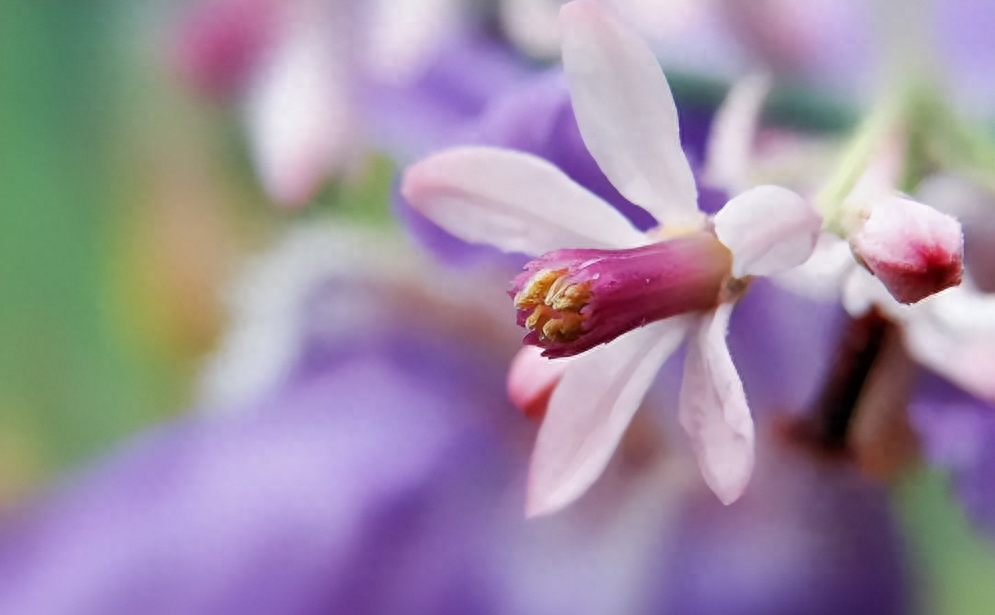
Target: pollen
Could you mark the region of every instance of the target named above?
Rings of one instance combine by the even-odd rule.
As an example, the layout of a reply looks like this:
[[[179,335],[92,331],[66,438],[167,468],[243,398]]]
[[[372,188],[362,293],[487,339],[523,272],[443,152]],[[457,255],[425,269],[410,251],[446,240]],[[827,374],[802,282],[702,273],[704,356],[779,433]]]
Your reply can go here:
[[[578,312],[590,302],[592,296],[589,283],[585,282],[578,284],[560,284],[561,288],[557,289],[555,293],[551,292],[547,293],[546,300],[546,304],[556,310],[565,310]],[[557,283],[562,282],[564,278],[560,278]]]
[[[553,318],[546,321],[541,330],[543,336],[551,341],[563,343],[574,341],[581,335],[584,316],[573,312],[564,312]]]
[[[580,313],[588,304],[592,297],[589,282],[574,283],[568,282],[565,269],[538,271],[514,297],[515,307],[529,314],[523,324],[529,331],[537,331],[545,339],[556,342],[569,342],[575,340],[583,333],[582,326],[587,316]]]
[[[522,309],[529,309],[545,303],[545,299],[553,285],[566,273],[566,269],[560,269],[556,270],[541,270],[529,279],[528,283],[514,296],[514,303],[517,308]]]

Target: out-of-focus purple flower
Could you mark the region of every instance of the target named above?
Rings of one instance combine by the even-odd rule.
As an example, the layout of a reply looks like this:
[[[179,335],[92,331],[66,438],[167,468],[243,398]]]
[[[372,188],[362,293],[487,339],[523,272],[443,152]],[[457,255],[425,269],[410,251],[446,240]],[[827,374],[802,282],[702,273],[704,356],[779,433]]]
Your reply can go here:
[[[720,0],[718,4],[731,34],[767,68],[816,88],[831,88],[861,98],[898,72],[909,71],[938,85],[957,106],[988,114],[995,99],[993,72],[995,45],[988,34],[995,25],[995,8],[985,0],[949,0],[925,2],[914,5],[854,0],[811,0],[801,3],[784,0],[763,0],[759,2]]]
[[[769,615],[860,613],[898,615],[909,612],[910,602],[904,587],[903,555],[896,527],[892,523],[885,491],[845,463],[807,458],[805,453],[762,438],[755,479],[735,509],[723,509],[703,488],[692,489],[679,503],[671,564],[661,579],[659,593],[669,612],[719,615],[730,613]],[[792,590],[782,593],[774,589],[771,578],[757,574],[756,562],[761,558],[779,569]],[[819,552],[815,561],[804,561],[807,552]]]
[[[738,506],[722,507],[693,480],[694,466],[674,449],[660,449],[653,420],[635,429],[598,485],[569,512],[535,522],[522,519],[522,477],[534,427],[511,410],[503,397],[503,368],[511,349],[501,344],[500,324],[490,344],[487,312],[472,309],[478,298],[454,292],[460,285],[379,265],[369,236],[346,246],[333,235],[327,241],[372,269],[323,262],[324,272],[292,280],[280,268],[309,260],[321,232],[314,228],[292,239],[306,242],[301,250],[282,249],[275,267],[260,269],[259,297],[282,284],[297,303],[278,313],[258,311],[246,321],[288,318],[296,346],[280,381],[223,412],[209,408],[136,440],[91,470],[6,518],[0,529],[0,611],[13,614],[92,615],[108,613],[264,614],[405,613],[665,614],[709,613],[721,597],[724,613],[790,612],[797,613],[897,612],[902,603],[899,546],[881,492],[840,467],[818,465],[804,453],[762,462],[766,470]]]
[[[995,537],[995,403],[976,398],[934,376],[927,376],[920,381],[917,392],[909,408],[911,421],[922,444],[923,453],[929,462],[950,472],[955,493],[971,520],[989,534]]]

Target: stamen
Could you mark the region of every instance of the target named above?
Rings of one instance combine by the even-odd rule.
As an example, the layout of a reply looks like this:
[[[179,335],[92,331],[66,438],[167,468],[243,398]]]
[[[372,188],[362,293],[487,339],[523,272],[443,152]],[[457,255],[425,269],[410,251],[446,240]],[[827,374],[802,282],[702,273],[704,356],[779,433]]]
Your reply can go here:
[[[586,318],[579,313],[588,303],[592,296],[589,283],[571,283],[566,280],[567,269],[541,270],[530,278],[525,287],[515,295],[514,302],[517,309],[526,311],[532,309],[531,313],[522,324],[531,332],[540,332],[545,339],[562,343],[573,341],[580,335],[583,322]]]
[[[554,283],[566,274],[566,269],[560,269],[558,270],[542,270],[531,277],[525,287],[514,296],[514,302],[516,307],[520,309],[525,309],[535,307],[545,302],[545,298]]]

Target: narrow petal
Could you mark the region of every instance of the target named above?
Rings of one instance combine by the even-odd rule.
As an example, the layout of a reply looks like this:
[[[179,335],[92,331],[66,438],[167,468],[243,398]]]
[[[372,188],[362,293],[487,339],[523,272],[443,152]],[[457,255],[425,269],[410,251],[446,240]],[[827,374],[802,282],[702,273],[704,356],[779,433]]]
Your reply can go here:
[[[822,218],[815,208],[794,192],[777,186],[766,185],[753,188],[731,199],[714,217],[715,232],[719,238],[733,253],[733,276],[740,277],[751,275],[768,275],[781,272],[804,263],[813,253],[821,231]]]
[[[681,424],[689,434],[704,480],[723,503],[730,504],[740,497],[749,482],[754,462],[754,427],[741,382],[728,350],[725,339],[732,303],[721,305],[713,314],[702,317],[696,329],[690,335],[679,401],[679,413]]]
[[[571,180],[559,169],[538,157],[516,151],[484,147],[463,147],[444,151],[421,161],[408,169],[402,182],[402,193],[412,206],[451,233],[471,242],[491,244],[505,251],[537,255],[564,247],[610,248],[644,246],[648,239],[613,208]]]
[[[343,56],[330,45],[323,25],[328,20],[296,14],[250,84],[246,113],[253,158],[264,187],[271,198],[285,205],[302,205],[311,198],[328,173],[345,165],[356,142],[354,127],[354,110],[347,90],[349,81]]]
[[[593,0],[576,0],[561,8],[562,55],[575,113],[585,143],[600,167],[623,196],[646,209],[665,225],[696,226],[702,221],[697,206],[697,190],[689,164],[680,144],[677,109],[662,70],[654,54],[638,36],[613,18]]]
[[[733,194],[738,193],[746,187],[751,150],[764,102],[770,89],[771,79],[767,73],[755,73],[738,81],[731,89],[716,114],[710,132],[706,151],[705,178],[709,184]]]
[[[539,432],[531,464],[528,490],[527,515],[534,516],[556,512],[576,500],[602,473],[662,364],[676,349],[682,340],[691,318],[686,316],[654,323],[626,334],[605,346],[591,351],[574,359],[551,397],[546,417]]]

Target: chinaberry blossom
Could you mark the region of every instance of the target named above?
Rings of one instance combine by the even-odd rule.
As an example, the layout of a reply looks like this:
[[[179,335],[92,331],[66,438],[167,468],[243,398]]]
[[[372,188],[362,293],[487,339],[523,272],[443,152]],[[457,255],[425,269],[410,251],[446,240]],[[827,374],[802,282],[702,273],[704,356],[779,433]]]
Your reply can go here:
[[[473,242],[489,243],[507,251],[539,255],[515,281],[512,293],[521,323],[530,330],[526,340],[542,346],[549,357],[573,357],[552,393],[536,446],[530,471],[528,513],[538,514],[556,511],[580,496],[603,471],[659,368],[684,340],[689,341],[678,411],[694,447],[705,480],[724,503],[736,500],[746,487],[753,464],[753,427],[743,390],[724,339],[731,310],[752,276],[765,275],[798,265],[809,257],[821,226],[821,217],[796,194],[776,186],[760,186],[734,197],[711,219],[698,210],[695,180],[679,143],[676,106],[656,58],[640,39],[591,0],[577,0],[561,9],[562,55],[572,100],[583,140],[600,167],[623,196],[652,214],[660,226],[646,233],[637,230],[618,211],[580,187],[552,165],[527,153],[483,147],[459,148],[441,152],[409,168],[401,190],[412,205],[451,232]]]

